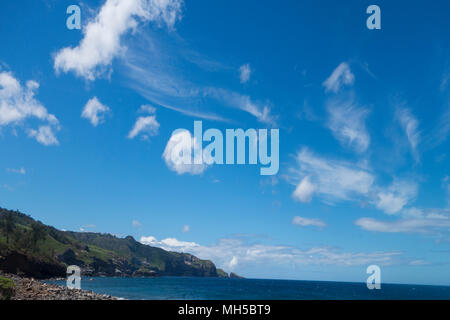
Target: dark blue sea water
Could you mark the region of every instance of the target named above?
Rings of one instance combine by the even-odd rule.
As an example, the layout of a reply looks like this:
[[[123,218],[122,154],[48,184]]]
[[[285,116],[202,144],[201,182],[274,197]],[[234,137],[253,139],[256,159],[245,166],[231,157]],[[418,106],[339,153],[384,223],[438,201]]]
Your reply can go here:
[[[240,300],[281,300],[285,299],[294,300],[329,299],[334,300],[348,299],[355,300],[386,299],[390,300],[407,299],[450,299],[450,286],[435,286],[388,284],[382,284],[380,290],[368,290],[365,283],[332,282],[318,281],[273,280],[251,279],[198,278],[184,277],[161,277],[159,278],[95,278],[91,281],[85,277],[81,283],[82,289],[123,298],[139,300],[144,299],[170,299],[179,300],[190,299],[195,300],[200,299],[209,300],[218,299],[229,300],[233,299]],[[65,281],[48,281],[52,283],[65,285]]]

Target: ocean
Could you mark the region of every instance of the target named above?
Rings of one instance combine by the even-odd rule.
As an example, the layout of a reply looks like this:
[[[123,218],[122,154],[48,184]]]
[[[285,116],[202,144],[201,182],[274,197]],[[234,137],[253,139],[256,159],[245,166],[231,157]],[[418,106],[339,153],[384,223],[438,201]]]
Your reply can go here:
[[[375,300],[383,299],[392,300],[406,299],[411,300],[428,299],[450,300],[450,286],[412,285],[390,284],[382,284],[380,290],[368,290],[365,283],[334,282],[322,281],[273,280],[255,279],[202,278],[186,277],[129,278],[120,278],[96,277],[91,280],[87,278],[82,279],[81,288],[103,294],[107,294],[125,299],[140,300],[267,300]],[[65,281],[47,281],[53,284],[65,285]]]

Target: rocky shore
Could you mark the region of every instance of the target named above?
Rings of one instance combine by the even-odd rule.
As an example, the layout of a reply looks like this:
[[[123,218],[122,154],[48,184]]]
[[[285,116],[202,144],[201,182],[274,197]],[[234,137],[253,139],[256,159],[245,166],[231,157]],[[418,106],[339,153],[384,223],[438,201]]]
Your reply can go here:
[[[15,283],[11,300],[119,300],[116,298],[108,295],[98,294],[90,291],[82,290],[71,290],[64,286],[47,284],[41,281],[30,278],[26,278],[10,274],[0,274],[0,277],[11,279]]]

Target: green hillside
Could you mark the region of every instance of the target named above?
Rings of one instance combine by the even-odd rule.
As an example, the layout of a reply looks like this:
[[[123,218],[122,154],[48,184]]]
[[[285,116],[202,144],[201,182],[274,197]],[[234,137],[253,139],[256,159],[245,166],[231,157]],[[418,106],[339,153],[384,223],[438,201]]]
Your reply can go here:
[[[109,234],[61,231],[46,225],[20,212],[0,208],[0,270],[10,273],[20,274],[37,278],[66,277],[66,269],[68,265],[76,265],[80,267],[84,276],[188,276],[211,277],[225,277],[229,276],[222,270],[217,269],[211,261],[200,259],[190,254],[172,252],[142,244],[130,236],[121,239]]]

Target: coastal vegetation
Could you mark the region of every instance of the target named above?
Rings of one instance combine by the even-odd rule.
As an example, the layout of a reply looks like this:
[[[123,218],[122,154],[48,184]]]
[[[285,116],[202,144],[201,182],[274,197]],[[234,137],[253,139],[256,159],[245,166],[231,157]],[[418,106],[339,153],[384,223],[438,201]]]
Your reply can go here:
[[[0,276],[0,300],[9,300],[14,294],[15,285],[14,281],[8,278]]]

